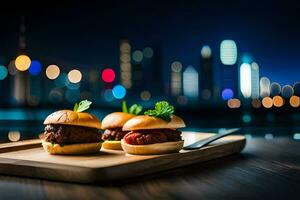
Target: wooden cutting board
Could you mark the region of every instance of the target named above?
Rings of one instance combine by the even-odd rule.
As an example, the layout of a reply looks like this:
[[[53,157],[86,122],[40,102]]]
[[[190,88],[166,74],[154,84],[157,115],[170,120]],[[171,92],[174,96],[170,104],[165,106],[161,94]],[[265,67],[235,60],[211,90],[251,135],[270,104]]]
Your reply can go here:
[[[210,146],[204,147],[198,150],[188,151],[183,150],[177,153],[162,155],[139,156],[127,155],[123,151],[107,150],[102,150],[96,154],[82,156],[50,155],[45,152],[41,146],[40,140],[29,140],[25,141],[0,144],[0,174],[21,176],[39,178],[53,180],[86,183],[105,182],[110,181],[153,173],[173,168],[185,166],[193,163],[202,162],[222,157],[241,152],[245,145],[246,140],[244,136],[227,136],[211,144]],[[182,136],[185,141],[185,146],[199,140],[212,136],[214,134],[191,132],[183,132]]]

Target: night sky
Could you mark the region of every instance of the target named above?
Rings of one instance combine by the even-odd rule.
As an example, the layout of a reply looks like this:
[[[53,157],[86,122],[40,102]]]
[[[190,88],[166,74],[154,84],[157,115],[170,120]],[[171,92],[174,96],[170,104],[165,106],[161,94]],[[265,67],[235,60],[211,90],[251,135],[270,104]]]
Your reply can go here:
[[[5,64],[18,53],[18,33],[20,16],[25,15],[27,33],[27,51],[32,58],[39,59],[46,64],[54,63],[69,69],[76,67],[97,67],[105,65],[118,68],[119,40],[123,38],[128,38],[132,45],[133,49],[142,49],[148,46],[161,46],[163,51],[163,61],[166,72],[172,61],[179,60],[183,62],[184,66],[191,65],[198,66],[200,51],[203,45],[211,46],[216,62],[218,64],[220,42],[224,39],[232,39],[236,41],[240,55],[244,53],[250,53],[254,59],[260,66],[261,76],[268,76],[271,80],[284,84],[293,84],[300,79],[300,42],[299,38],[300,32],[300,7],[299,3],[287,1],[245,1],[225,1],[219,2],[215,1],[109,1],[100,3],[95,1],[66,1],[62,3],[55,1],[38,5],[29,1],[24,2],[18,5],[14,4],[1,5],[0,23],[1,27],[0,38],[0,56],[4,57]]]

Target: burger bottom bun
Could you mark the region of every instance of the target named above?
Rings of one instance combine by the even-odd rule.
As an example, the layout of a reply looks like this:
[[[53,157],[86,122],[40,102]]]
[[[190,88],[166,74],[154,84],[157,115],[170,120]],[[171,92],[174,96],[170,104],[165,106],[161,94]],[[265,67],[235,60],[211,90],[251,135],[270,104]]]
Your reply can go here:
[[[106,140],[106,142],[105,140],[103,144],[102,142],[102,148],[106,149],[115,150],[123,150],[121,145],[121,141],[112,141]]]
[[[58,144],[53,144],[49,142],[47,142],[43,140],[42,143],[44,150],[50,154],[64,154],[71,155],[87,154],[96,153],[100,151],[102,145],[100,142],[96,143],[87,143],[71,144],[67,144],[63,146],[61,146]]]
[[[161,154],[176,153],[180,151],[183,147],[184,142],[182,139],[181,141],[169,142],[158,143],[145,145],[135,145],[127,144],[122,138],[121,143],[122,147],[125,152],[129,154],[138,155],[148,155]]]

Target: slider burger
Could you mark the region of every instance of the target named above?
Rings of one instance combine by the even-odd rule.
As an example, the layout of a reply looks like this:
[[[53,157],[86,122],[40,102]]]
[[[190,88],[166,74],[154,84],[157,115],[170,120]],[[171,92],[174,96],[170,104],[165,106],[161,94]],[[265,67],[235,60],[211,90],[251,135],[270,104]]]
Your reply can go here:
[[[108,115],[102,120],[102,129],[106,129],[102,136],[102,140],[104,140],[102,146],[104,149],[121,150],[122,150],[121,143],[121,139],[130,131],[123,131],[122,129],[124,124],[129,120],[134,117],[142,111],[142,106],[141,106],[137,104],[132,105],[128,110],[125,100],[122,103],[122,111],[124,112],[115,112]]]
[[[50,154],[83,154],[94,153],[98,152],[101,148],[101,135],[98,130],[101,129],[101,123],[94,115],[87,113],[81,112],[89,108],[91,102],[85,100],[78,103],[80,104],[75,104],[74,111],[70,110],[63,110],[57,111],[51,114],[45,119],[44,124],[46,125],[44,134],[44,138],[42,144],[44,150]]]
[[[127,133],[121,141],[121,144],[124,151],[129,154],[142,155],[158,154],[162,154],[178,152],[182,149],[184,142],[181,137],[181,131],[178,131],[177,128],[185,127],[185,122],[179,117],[173,114],[175,108],[167,103],[167,102],[164,101],[156,103],[155,110],[150,110],[145,112],[146,115],[137,116],[131,119],[125,123],[123,127],[123,131],[131,131]]]

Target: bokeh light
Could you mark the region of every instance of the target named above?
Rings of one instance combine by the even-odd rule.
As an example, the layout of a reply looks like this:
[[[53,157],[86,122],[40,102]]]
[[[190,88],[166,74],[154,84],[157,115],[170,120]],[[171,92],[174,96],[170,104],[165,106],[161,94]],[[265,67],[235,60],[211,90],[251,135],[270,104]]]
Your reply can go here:
[[[71,70],[68,74],[68,80],[72,83],[78,83],[80,82],[82,78],[82,74],[79,70],[75,69]]]
[[[20,131],[9,131],[8,134],[8,139],[12,142],[16,142],[20,140],[21,136],[21,135]]]
[[[272,98],[268,97],[266,97],[262,99],[262,105],[266,108],[271,108],[273,106],[273,102]]]
[[[2,65],[0,65],[0,80],[4,80],[7,76],[8,75],[8,71],[6,67]]]
[[[76,90],[80,88],[80,83],[74,83],[68,82],[66,86],[67,86],[68,89],[72,90]]]
[[[280,96],[274,96],[273,99],[273,105],[276,107],[282,107],[284,105],[284,101],[282,97]]]
[[[177,99],[177,103],[180,105],[186,105],[188,102],[188,98],[185,96],[178,96]]]
[[[120,99],[124,98],[126,94],[126,90],[124,86],[120,85],[115,85],[117,86],[114,86],[112,91],[113,95],[116,99]]]
[[[145,90],[141,92],[140,96],[143,101],[148,101],[151,97],[151,93],[149,91]]]
[[[210,58],[211,57],[211,53],[212,53],[211,49],[208,45],[204,45],[201,50],[201,56],[206,59]]]
[[[143,49],[143,54],[145,58],[152,58],[154,53],[152,48],[151,47],[147,47]]]
[[[182,68],[183,67],[181,62],[177,61],[175,61],[171,64],[171,68],[173,72],[181,72]]]
[[[229,99],[227,102],[227,106],[230,108],[239,108],[241,105],[241,101],[238,99],[234,99],[236,98],[232,99]]]
[[[50,92],[48,97],[51,102],[54,103],[62,102],[63,100],[63,90],[60,88],[53,88]]]
[[[260,108],[261,106],[261,101],[258,99],[253,99],[251,103],[252,107],[255,108]]]
[[[223,90],[222,93],[222,99],[224,100],[228,100],[232,98],[233,98],[234,94],[233,90],[228,88],[227,88]]]
[[[97,70],[90,70],[88,74],[88,78],[89,82],[94,84],[98,82],[99,78],[100,78]]]
[[[139,50],[137,50],[132,53],[132,58],[134,61],[139,63],[140,62],[143,60],[143,52]]]
[[[129,43],[127,42],[129,41],[123,41],[122,43],[121,41],[120,47],[120,51],[124,53],[129,53],[131,51],[131,47]]]
[[[282,92],[281,92],[283,97],[286,99],[288,99],[292,96],[294,92],[293,87],[289,85],[286,85],[282,87]]]
[[[56,65],[49,65],[46,69],[46,75],[48,79],[53,80],[57,78],[60,74],[60,70],[58,66]]]
[[[103,96],[105,101],[109,102],[113,101],[114,97],[111,89],[108,89],[104,91]]]
[[[103,70],[102,73],[102,80],[107,83],[112,83],[115,79],[115,73],[113,69],[107,68]]]
[[[275,96],[280,94],[281,92],[281,87],[279,83],[275,82],[273,82],[270,86],[270,92],[271,96]]]
[[[42,69],[41,63],[37,60],[32,60],[28,71],[29,71],[30,74],[34,76],[39,75]]]
[[[18,72],[17,71],[15,64],[15,60],[14,60],[10,61],[10,62],[8,66],[8,72],[10,75],[14,75]]]
[[[31,59],[27,56],[25,55],[21,55],[17,57],[15,61],[15,65],[18,70],[21,71],[25,71],[29,68],[31,63]]]
[[[289,102],[292,107],[296,107],[295,108],[300,106],[300,98],[299,97],[294,95],[294,96],[291,97],[289,101]]]
[[[253,120],[252,119],[251,115],[247,114],[244,114],[242,117],[242,121],[245,123],[249,123]]]

